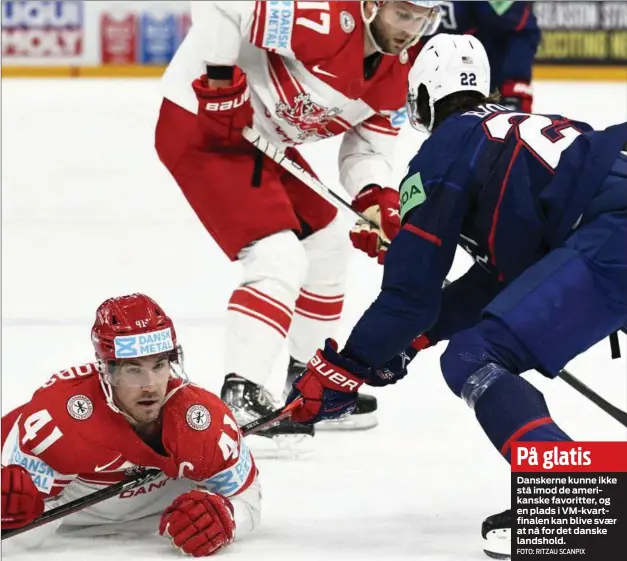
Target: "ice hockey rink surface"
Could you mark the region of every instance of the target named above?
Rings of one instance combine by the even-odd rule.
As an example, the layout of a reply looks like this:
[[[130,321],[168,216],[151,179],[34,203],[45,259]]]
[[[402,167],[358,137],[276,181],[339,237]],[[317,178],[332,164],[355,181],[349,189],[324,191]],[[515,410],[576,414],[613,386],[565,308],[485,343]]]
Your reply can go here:
[[[107,297],[141,291],[155,298],[173,318],[185,352],[186,370],[191,380],[217,393],[222,383],[222,343],[226,303],[238,280],[239,266],[228,261],[202,227],[153,151],[153,132],[160,101],[156,80],[2,80],[2,403],[3,413],[23,402],[55,371],[92,360],[90,329],[96,307]],[[389,560],[453,561],[483,559],[479,529],[484,517],[509,507],[509,467],[487,441],[467,406],[450,392],[440,375],[439,360],[444,344],[419,354],[403,382],[374,392],[379,399],[379,428],[359,433],[319,433],[309,458],[259,461],[264,493],[262,522],[255,534],[218,554],[229,560]],[[131,559],[135,561],[177,559],[180,555],[164,538],[148,536],[82,538],[57,536],[36,551],[17,551],[8,540],[2,543],[3,557],[17,561],[45,561]],[[627,120],[627,84],[537,82],[535,111],[563,114],[601,128]],[[534,373],[525,375],[544,392],[555,420],[576,440],[627,440],[627,430],[559,380],[549,381]],[[611,360],[608,341],[604,341],[567,366],[570,371],[616,405],[627,408],[627,359]],[[378,292],[382,270],[365,256],[353,254],[340,341]],[[334,138],[303,151],[323,179],[339,191],[336,166],[338,142]],[[421,139],[406,125],[397,156],[398,179]],[[458,255],[451,278],[461,275],[469,264],[465,255]],[[287,355],[277,367],[272,388],[279,389]],[[621,336],[624,356],[627,352],[625,337]]]

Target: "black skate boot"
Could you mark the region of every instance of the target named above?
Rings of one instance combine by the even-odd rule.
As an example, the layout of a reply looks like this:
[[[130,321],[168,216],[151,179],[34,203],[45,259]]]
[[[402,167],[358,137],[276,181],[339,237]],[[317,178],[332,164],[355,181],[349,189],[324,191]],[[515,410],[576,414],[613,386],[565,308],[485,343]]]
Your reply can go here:
[[[511,559],[511,535],[512,513],[510,508],[506,511],[490,516],[484,520],[482,524],[481,533],[484,540],[484,551],[488,557],[501,560],[507,560]]]
[[[257,458],[297,455],[311,451],[311,440],[314,435],[314,427],[296,423],[288,419],[283,419],[276,424],[251,436],[246,439]],[[282,404],[276,401],[267,389],[235,374],[229,374],[225,378],[221,391],[221,398],[231,409],[239,426],[242,426],[279,408]]]
[[[377,399],[373,396],[362,394],[358,394],[356,407],[352,414],[348,416],[338,420],[323,421],[315,424],[318,430],[366,430],[376,427],[378,423],[375,413],[377,409]],[[291,357],[290,358],[284,394],[285,399],[290,392],[295,379],[302,374],[306,368],[306,364],[302,363]]]

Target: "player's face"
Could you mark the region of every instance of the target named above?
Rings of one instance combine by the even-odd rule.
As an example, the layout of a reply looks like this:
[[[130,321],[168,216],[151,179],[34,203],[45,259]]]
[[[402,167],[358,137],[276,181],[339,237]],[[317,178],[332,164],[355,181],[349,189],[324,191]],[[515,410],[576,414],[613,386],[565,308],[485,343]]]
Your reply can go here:
[[[388,2],[381,7],[371,26],[372,34],[379,45],[385,52],[395,55],[404,50],[418,36],[422,35],[434,13],[432,9],[413,5],[403,2]]]
[[[116,405],[132,418],[139,424],[146,424],[157,420],[167,392],[167,387],[170,376],[170,363],[167,353],[134,359],[121,360],[116,366],[115,371],[109,378],[113,389],[113,394]]]

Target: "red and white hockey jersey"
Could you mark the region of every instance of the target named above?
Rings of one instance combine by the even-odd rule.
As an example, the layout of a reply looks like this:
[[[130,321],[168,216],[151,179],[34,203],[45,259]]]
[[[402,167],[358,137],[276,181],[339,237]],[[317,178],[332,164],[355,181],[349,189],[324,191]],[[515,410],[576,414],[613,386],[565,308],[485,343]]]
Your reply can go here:
[[[58,372],[24,404],[2,418],[2,465],[19,464],[27,469],[40,492],[46,496],[46,509],[52,508],[124,479],[129,469],[140,466],[159,469],[164,475],[151,482],[65,518],[62,522],[75,526],[126,522],[161,513],[177,496],[196,486],[231,498],[234,506],[238,535],[252,529],[258,520],[260,509],[260,491],[255,463],[229,409],[218,397],[194,385],[184,385],[180,379],[171,379],[167,398],[161,413],[163,451],[157,452],[138,437],[125,417],[108,406],[94,363]],[[43,526],[47,536],[61,522]]]
[[[365,30],[360,11],[360,2],[348,1],[318,2],[268,1],[191,1],[192,26],[162,78],[162,92],[167,99],[193,113],[198,111],[198,103],[191,85],[193,80],[205,74],[207,65],[239,66],[247,75],[254,112],[254,127],[275,145],[284,146],[311,142],[345,133],[340,151],[340,180],[347,191],[353,196],[369,183],[390,186],[395,138],[400,130],[391,123],[391,115],[405,104],[409,71],[416,54],[414,49],[397,56],[383,56],[375,73],[370,80],[364,80],[364,40]]]

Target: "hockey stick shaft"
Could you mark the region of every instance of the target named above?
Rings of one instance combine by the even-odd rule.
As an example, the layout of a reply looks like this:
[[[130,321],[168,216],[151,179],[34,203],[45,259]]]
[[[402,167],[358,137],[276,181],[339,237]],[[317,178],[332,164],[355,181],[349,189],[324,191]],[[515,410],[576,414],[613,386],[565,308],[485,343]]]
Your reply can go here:
[[[559,372],[558,376],[570,386],[582,395],[591,401],[605,412],[627,428],[627,412],[624,411],[610,403],[566,370],[564,369]]]
[[[136,474],[121,482],[111,485],[100,490],[50,510],[31,523],[23,527],[2,531],[1,539],[3,540],[23,533],[51,522],[65,517],[118,495],[125,491],[133,489],[146,483],[161,475],[161,471],[154,469],[147,469],[140,471]],[[292,411],[301,405],[302,400],[298,399],[280,409],[276,410],[241,427],[241,431],[244,436],[254,434],[290,415]]]
[[[339,210],[343,210],[348,212],[373,227],[378,229],[379,225],[368,219],[361,213],[352,208],[350,204],[339,195],[327,187],[327,186],[296,162],[286,156],[286,154],[263,137],[259,132],[247,127],[243,131],[243,137],[254,146],[269,158],[291,173],[295,177]]]
[[[291,173],[298,179],[340,210],[349,210],[352,214],[368,223],[373,227],[378,228],[378,226],[353,209],[347,202],[332,191],[305,169],[290,159],[278,148],[262,137],[260,133],[249,128],[243,130],[243,137],[256,147],[272,160]],[[614,406],[565,370],[561,370],[559,374],[561,379],[620,423],[627,427],[627,413]],[[444,286],[449,285],[450,281],[445,281]]]

